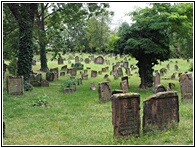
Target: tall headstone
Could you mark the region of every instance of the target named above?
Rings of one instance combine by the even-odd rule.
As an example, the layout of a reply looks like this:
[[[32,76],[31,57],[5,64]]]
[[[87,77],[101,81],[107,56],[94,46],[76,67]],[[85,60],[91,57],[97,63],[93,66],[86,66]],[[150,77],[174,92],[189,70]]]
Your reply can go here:
[[[79,57],[77,55],[75,58],[75,63],[79,63]]]
[[[77,70],[78,69],[74,68],[71,70],[71,76],[76,76],[77,74]]]
[[[180,77],[180,83],[181,97],[183,101],[190,100],[194,99],[193,98],[193,82],[192,73],[184,73],[186,74],[181,74]]]
[[[123,80],[120,82],[120,86],[123,92],[123,93],[127,93],[128,91],[128,87],[127,80]]]
[[[123,73],[122,68],[118,68],[117,73],[118,71],[118,76],[123,77]]]
[[[160,85],[160,76],[159,72],[156,72],[154,79],[154,86]]]
[[[143,107],[143,129],[144,133],[158,129],[161,130],[169,126],[179,122],[179,107],[178,96],[177,92],[169,91],[167,92],[160,92],[149,97],[143,102],[144,106]]]
[[[125,94],[119,93],[121,94],[116,94],[112,95],[111,100],[112,98],[112,122],[114,129],[114,136],[117,137],[140,136],[140,95],[137,93],[123,93]]]
[[[103,102],[110,101],[111,99],[111,95],[112,91],[111,93],[110,83],[108,82],[101,82],[99,83],[98,84],[98,90],[99,96],[99,100]]]
[[[122,82],[124,80],[128,81],[127,82],[127,88],[129,88],[129,85],[128,76],[123,76],[125,77],[121,77]]]

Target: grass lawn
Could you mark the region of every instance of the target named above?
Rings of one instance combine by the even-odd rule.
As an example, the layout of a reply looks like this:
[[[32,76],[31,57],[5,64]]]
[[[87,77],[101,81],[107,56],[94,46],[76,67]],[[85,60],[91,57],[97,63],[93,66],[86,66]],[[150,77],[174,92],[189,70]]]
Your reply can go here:
[[[92,68],[88,70],[89,80],[83,80],[81,86],[77,86],[76,92],[69,94],[64,94],[60,88],[63,81],[69,78],[70,75],[60,76],[58,80],[49,83],[50,87],[34,87],[33,91],[24,92],[24,95],[8,95],[6,88],[6,79],[3,80],[3,120],[6,124],[6,134],[3,140],[3,145],[193,145],[194,141],[193,136],[193,102],[182,102],[181,99],[180,87],[178,77],[174,80],[161,80],[161,84],[167,86],[169,82],[175,83],[175,88],[173,90],[178,92],[179,100],[179,107],[180,121],[178,126],[173,129],[167,129],[163,131],[157,131],[143,135],[142,130],[140,137],[136,138],[132,137],[125,139],[123,138],[119,139],[113,137],[112,113],[111,102],[100,103],[97,89],[94,91],[90,89],[90,83],[94,82],[97,88],[99,82],[104,82],[104,74],[108,74],[112,69],[112,62],[122,61],[125,57],[116,59],[107,57],[110,62],[109,71],[100,75],[96,78],[90,78],[91,70],[97,70],[98,71],[107,66],[106,64],[101,65],[92,63],[88,64],[84,64],[84,70],[87,66]],[[142,90],[138,88],[140,81],[139,75],[135,72],[139,70],[137,69],[132,72],[133,76],[129,76],[129,92],[140,93],[140,113],[141,121],[142,123],[143,109],[143,101],[152,94],[152,89],[146,90]],[[189,69],[190,65],[186,60],[178,59],[172,59],[173,63],[170,67],[170,69],[164,77],[170,78],[174,70],[175,61],[178,61],[179,72],[183,73]],[[48,107],[33,106],[33,101],[39,97],[45,97],[50,106]],[[120,84],[121,78],[114,80],[113,76],[109,75],[111,90],[120,89]],[[71,67],[66,60],[62,66],[57,64],[57,61],[50,61],[51,55],[47,55],[49,68],[59,67],[59,72],[64,64]],[[164,61],[161,65],[157,65],[154,67],[156,71],[167,65],[170,61]],[[39,73],[40,64],[38,61],[36,66],[33,66],[33,70]],[[128,64],[137,64],[136,60],[131,58]],[[88,54],[81,55],[77,54],[80,57],[87,58]],[[65,59],[68,59],[69,55],[63,55]],[[80,76],[79,72],[77,72],[78,79]],[[38,55],[33,58],[39,59]],[[43,77],[45,80],[45,73],[43,73]],[[74,59],[71,59],[72,63],[74,63]],[[7,71],[5,76],[9,75]]]

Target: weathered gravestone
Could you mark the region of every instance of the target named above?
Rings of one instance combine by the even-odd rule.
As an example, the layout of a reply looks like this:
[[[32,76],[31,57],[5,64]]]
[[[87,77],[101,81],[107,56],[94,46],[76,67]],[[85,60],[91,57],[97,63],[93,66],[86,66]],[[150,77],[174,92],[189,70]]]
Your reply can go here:
[[[161,85],[156,85],[154,88],[153,93],[155,94],[159,92],[166,92],[167,90],[164,86],[160,84]]]
[[[65,65],[61,67],[61,71],[66,71],[67,69],[67,65]]]
[[[122,68],[118,68],[117,73],[118,71],[118,76],[121,77],[123,76],[123,73]]]
[[[128,68],[128,64],[130,64],[128,62],[124,62],[123,65],[123,66],[125,69]]]
[[[91,72],[91,78],[93,78],[97,77],[97,71],[93,70]]]
[[[60,74],[60,76],[65,76],[65,72],[63,71],[61,71]]]
[[[102,72],[106,72],[108,70],[106,68],[102,68]]]
[[[43,80],[40,82],[42,87],[49,87],[49,82],[47,80]]]
[[[46,80],[49,81],[54,81],[55,75],[55,73],[53,72],[47,72],[46,75]]]
[[[98,57],[94,59],[94,63],[97,64],[103,64],[104,62],[104,58],[102,56],[98,56]]]
[[[55,74],[54,80],[58,80],[58,68],[59,67],[50,69],[50,72],[54,72]]]
[[[74,68],[71,70],[71,76],[76,76],[77,74],[77,70],[78,69]]]
[[[127,88],[129,88],[128,76],[123,76],[125,77],[121,77],[122,82],[124,80],[128,81],[127,82]]]
[[[79,63],[79,57],[77,55],[75,58],[75,63]]]
[[[82,85],[82,78],[78,78],[78,85]]]
[[[161,130],[167,127],[179,122],[179,107],[178,96],[177,92],[169,91],[165,92],[160,92],[149,97],[143,102],[144,106],[143,107],[143,129],[144,133],[158,129]]]
[[[194,99],[193,98],[193,82],[192,73],[184,73],[186,74],[181,74],[180,76],[180,80],[178,81],[180,81],[181,97],[183,101],[190,100]]]
[[[154,86],[160,85],[160,76],[159,72],[156,72],[154,79]]]
[[[121,94],[116,94],[112,95],[111,100],[112,98],[112,122],[114,129],[114,136],[117,137],[140,136],[140,95],[137,93],[123,93],[125,94],[119,93]]]
[[[113,65],[112,71],[115,72],[117,71],[118,66],[117,65]]]
[[[90,61],[89,58],[85,58],[85,63],[88,64],[89,64]]]
[[[40,81],[36,80],[32,80],[31,82],[30,80],[30,84],[35,87],[40,87],[41,85]]]
[[[99,100],[103,102],[108,101],[112,100],[111,99],[111,90],[109,82],[101,82],[99,83],[98,84],[98,90],[99,96]]]
[[[39,74],[35,77],[35,81],[36,80],[39,82],[43,81],[42,80],[42,74],[41,73]]]
[[[58,58],[58,62],[59,66],[61,64],[63,64],[63,59],[62,58]]]
[[[72,68],[68,69],[67,67],[67,74],[71,74],[72,70]]]
[[[120,86],[123,92],[123,93],[127,93],[128,91],[128,87],[127,80],[123,80],[120,82]]]
[[[24,91],[24,81],[23,76],[8,76],[7,79],[7,92],[8,94],[19,95],[23,95]]]
[[[176,71],[178,71],[178,65],[174,65],[175,72]]]

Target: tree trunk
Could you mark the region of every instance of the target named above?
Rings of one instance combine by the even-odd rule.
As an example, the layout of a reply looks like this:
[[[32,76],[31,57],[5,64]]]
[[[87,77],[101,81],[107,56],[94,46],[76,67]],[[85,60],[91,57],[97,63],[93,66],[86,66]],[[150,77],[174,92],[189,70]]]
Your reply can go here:
[[[32,89],[29,86],[29,79],[32,69],[33,50],[33,38],[32,34],[33,30],[34,18],[35,11],[37,8],[37,4],[35,3],[24,3],[18,4],[20,3],[14,3],[16,4],[9,3],[8,6],[10,9],[12,13],[18,22],[19,30],[19,47],[18,60],[17,67],[18,67],[17,71],[17,75],[22,76],[24,77],[25,89],[26,90]]]
[[[39,38],[40,54],[40,58],[41,66],[40,70],[46,72],[48,71],[47,61],[46,54],[46,35],[44,27],[44,3],[39,4],[41,5],[41,15],[37,15],[38,19],[38,20],[37,24],[38,22],[39,32]]]
[[[146,57],[142,59],[137,60],[140,61],[137,64],[137,65],[139,69],[139,75],[141,79],[141,83],[139,87],[142,89],[147,89],[153,86],[153,71],[152,66],[153,68],[151,61]]]

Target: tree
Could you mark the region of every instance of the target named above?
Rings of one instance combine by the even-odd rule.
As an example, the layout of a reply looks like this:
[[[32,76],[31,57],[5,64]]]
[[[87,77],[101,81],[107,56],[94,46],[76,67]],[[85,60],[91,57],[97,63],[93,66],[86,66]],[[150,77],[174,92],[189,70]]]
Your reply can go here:
[[[39,6],[35,3],[7,3],[8,6],[14,16],[17,21],[19,29],[19,35],[18,40],[19,38],[19,44],[18,61],[17,65],[18,63],[17,75],[25,77],[24,78],[24,83],[28,85],[25,85],[25,90],[28,90],[29,88],[29,79],[32,69],[33,50],[33,36],[32,36],[34,20],[35,13],[38,7]]]

